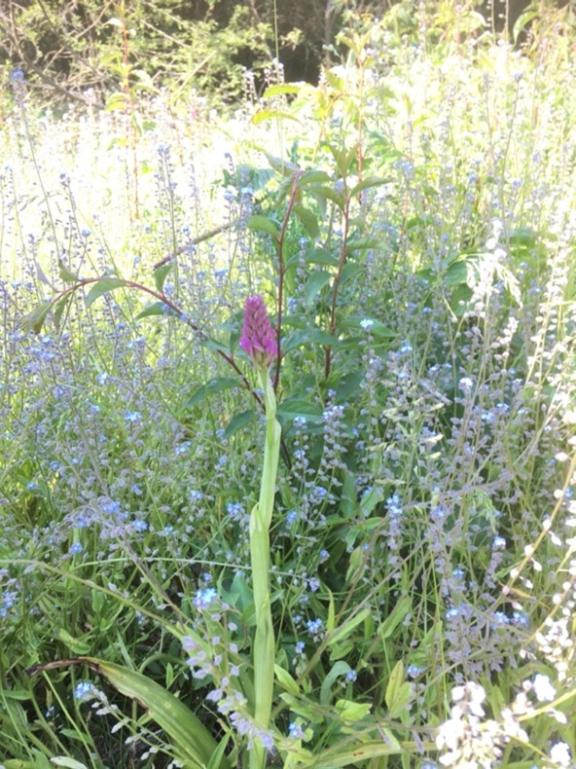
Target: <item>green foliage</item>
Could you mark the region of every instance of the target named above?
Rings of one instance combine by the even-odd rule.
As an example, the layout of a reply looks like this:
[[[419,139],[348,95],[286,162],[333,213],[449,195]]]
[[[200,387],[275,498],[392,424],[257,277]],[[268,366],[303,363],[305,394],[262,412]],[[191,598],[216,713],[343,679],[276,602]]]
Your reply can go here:
[[[405,2],[376,24],[356,17],[340,40],[346,62],[326,71],[319,86],[274,84],[249,119],[237,116],[222,137],[215,126],[149,104],[142,115],[134,97],[135,61],[112,56],[104,64],[118,81],[104,114],[59,122],[35,115],[22,98],[1,150],[11,161],[0,176],[2,269],[0,489],[0,756],[9,769],[163,767],[176,760],[193,769],[277,765],[289,769],[396,769],[453,758],[454,748],[496,766],[559,766],[576,747],[570,716],[574,697],[573,613],[575,440],[574,179],[574,65],[557,49],[550,63],[492,43],[475,25],[477,17],[451,18],[451,4],[435,4],[432,26],[420,24]],[[257,378],[239,344],[243,299],[254,292],[264,296],[282,352],[265,381]],[[263,399],[277,399],[282,438],[270,419],[266,477],[257,503],[265,428]],[[153,126],[119,143],[116,111],[133,110],[133,124]],[[213,3],[202,34],[222,23]],[[232,157],[221,172],[223,140]],[[463,38],[478,33],[472,55]],[[61,164],[72,171],[56,188]],[[95,199],[101,206],[85,230]],[[122,23],[100,34],[121,34]]]

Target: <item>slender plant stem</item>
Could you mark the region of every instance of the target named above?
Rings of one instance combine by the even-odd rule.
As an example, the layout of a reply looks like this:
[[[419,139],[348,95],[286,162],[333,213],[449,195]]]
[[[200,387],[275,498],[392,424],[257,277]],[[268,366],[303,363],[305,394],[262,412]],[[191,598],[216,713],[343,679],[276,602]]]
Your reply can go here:
[[[274,379],[274,390],[276,391],[279,385],[282,361],[282,352],[281,348],[284,293],[284,283],[286,268],[284,253],[285,243],[288,226],[293,208],[297,200],[298,184],[302,174],[302,171],[296,171],[293,176],[287,208],[283,220],[277,243],[278,267],[278,284],[277,307],[276,329],[277,337],[278,355]]]
[[[333,284],[330,315],[329,332],[332,336],[336,330],[336,313],[338,293],[344,267],[346,262],[348,251],[348,239],[350,212],[350,195],[345,187],[345,201],[343,215],[343,227],[342,242],[339,257],[337,271]],[[328,379],[331,370],[332,356],[332,349],[328,344],[325,348],[325,364],[324,371],[325,379]]]
[[[275,643],[270,600],[270,545],[269,532],[273,511],[280,446],[281,429],[276,417],[276,403],[274,391],[266,367],[262,366],[258,371],[263,392],[266,414],[266,432],[259,501],[252,510],[250,522],[250,543],[253,589],[256,621],[256,627],[253,650],[255,703],[254,717],[257,727],[264,730],[269,728],[272,705],[274,674]],[[266,762],[266,751],[262,743],[256,740],[250,752],[250,769],[264,769]]]

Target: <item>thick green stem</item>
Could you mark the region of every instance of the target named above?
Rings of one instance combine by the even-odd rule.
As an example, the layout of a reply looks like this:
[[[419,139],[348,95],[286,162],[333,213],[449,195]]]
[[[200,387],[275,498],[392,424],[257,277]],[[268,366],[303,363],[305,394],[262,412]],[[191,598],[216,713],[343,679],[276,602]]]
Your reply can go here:
[[[250,524],[250,539],[253,591],[256,621],[256,627],[253,650],[255,705],[254,719],[258,727],[265,731],[269,727],[272,704],[274,673],[275,643],[270,602],[270,549],[269,532],[273,509],[280,447],[281,429],[276,419],[276,402],[273,388],[266,368],[262,366],[259,370],[259,376],[263,391],[266,414],[266,433],[259,501],[252,510]],[[250,753],[250,769],[264,769],[266,762],[266,750],[257,739]]]

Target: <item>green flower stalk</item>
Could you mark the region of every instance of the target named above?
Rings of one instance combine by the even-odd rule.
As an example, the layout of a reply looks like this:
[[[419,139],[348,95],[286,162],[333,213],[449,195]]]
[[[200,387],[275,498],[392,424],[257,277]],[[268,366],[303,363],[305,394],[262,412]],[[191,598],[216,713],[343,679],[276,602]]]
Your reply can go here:
[[[269,373],[269,366],[278,356],[278,346],[276,336],[268,318],[263,300],[260,296],[251,296],[246,301],[240,345],[252,359],[256,367],[260,386],[263,392],[266,417],[266,432],[259,500],[251,512],[250,525],[250,541],[252,576],[256,623],[253,651],[255,701],[254,718],[257,727],[263,731],[269,728],[272,705],[274,676],[275,641],[272,621],[269,572],[270,568],[270,545],[269,532],[273,509],[280,448],[281,428],[276,418],[276,399]],[[256,739],[250,753],[250,769],[264,769],[266,762],[266,748]]]

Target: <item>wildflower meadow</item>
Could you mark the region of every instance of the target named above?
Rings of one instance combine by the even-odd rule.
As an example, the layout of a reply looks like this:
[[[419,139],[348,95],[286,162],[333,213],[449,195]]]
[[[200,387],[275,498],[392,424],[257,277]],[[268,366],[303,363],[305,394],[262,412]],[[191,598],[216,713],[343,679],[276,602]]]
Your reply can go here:
[[[316,82],[288,82],[279,59],[257,74],[246,69],[236,101],[214,102],[191,87],[124,90],[124,98],[85,102],[38,98],[25,67],[4,67],[0,111],[0,769],[536,769],[576,769],[576,22],[574,10],[536,2],[510,35],[494,31],[470,4],[403,2],[378,14],[350,13]]]

